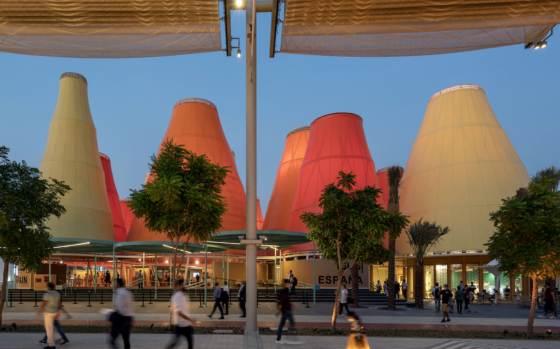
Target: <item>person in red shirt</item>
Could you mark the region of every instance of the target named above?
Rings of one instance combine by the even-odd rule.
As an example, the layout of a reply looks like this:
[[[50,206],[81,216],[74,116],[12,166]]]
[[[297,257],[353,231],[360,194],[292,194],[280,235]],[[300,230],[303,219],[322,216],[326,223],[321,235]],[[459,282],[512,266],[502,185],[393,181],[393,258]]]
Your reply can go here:
[[[539,316],[541,318],[547,318],[548,313],[552,314],[552,319],[556,319],[557,317],[555,313],[554,312],[553,306],[555,301],[555,297],[554,290],[551,286],[551,282],[546,282],[546,289],[544,293],[544,311],[543,315]]]
[[[288,320],[292,328],[295,327],[295,322],[293,318],[291,305],[290,298],[289,289],[291,285],[290,280],[286,279],[284,281],[284,288],[280,291],[279,295],[278,304],[278,311],[275,315],[278,316],[281,314],[281,318],[278,329],[277,334],[276,344],[286,344],[281,340],[282,332],[283,328],[286,321]]]

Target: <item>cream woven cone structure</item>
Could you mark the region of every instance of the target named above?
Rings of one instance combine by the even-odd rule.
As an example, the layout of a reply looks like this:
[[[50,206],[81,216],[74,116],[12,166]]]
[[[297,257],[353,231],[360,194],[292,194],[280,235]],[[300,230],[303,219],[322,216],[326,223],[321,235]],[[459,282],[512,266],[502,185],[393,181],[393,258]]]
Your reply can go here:
[[[62,199],[61,203],[67,211],[60,219],[56,218],[51,219],[48,223],[51,235],[55,238],[61,238],[78,241],[83,240],[99,240],[114,241],[113,223],[97,141],[96,131],[90,111],[87,92],[87,83],[84,77],[75,73],[65,73],[61,75],[59,95],[55,111],[51,121],[46,149],[40,165],[40,170],[45,178],[54,178],[64,182],[71,187],[71,191]]]
[[[484,90],[477,85],[460,85],[445,89],[437,93],[429,100],[424,119],[415,141],[403,176],[401,192],[400,207],[403,214],[408,215],[411,223],[421,219],[436,222],[443,227],[447,226],[452,230],[438,245],[433,248],[431,252],[450,252],[455,253],[486,250],[484,246],[495,229],[489,219],[489,214],[498,209],[503,198],[515,195],[516,190],[527,185],[530,179],[525,168],[506,133],[502,128],[491,108]],[[397,249],[400,255],[412,253],[405,233],[397,241]]]

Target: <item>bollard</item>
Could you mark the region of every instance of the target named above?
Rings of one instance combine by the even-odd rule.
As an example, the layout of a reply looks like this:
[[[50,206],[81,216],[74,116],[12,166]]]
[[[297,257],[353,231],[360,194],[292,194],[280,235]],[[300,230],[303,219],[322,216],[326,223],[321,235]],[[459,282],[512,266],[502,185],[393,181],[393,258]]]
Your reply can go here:
[[[149,304],[153,304],[151,300],[151,288],[149,291]]]
[[[35,303],[34,307],[38,307],[37,302],[37,291],[35,291]],[[61,298],[62,300],[62,297]]]
[[[22,291],[20,288],[20,300],[19,304],[23,304],[22,299]]]
[[[88,306],[86,307],[92,307],[91,304],[91,291],[88,291]]]
[[[169,299],[169,303],[168,307],[170,307],[171,301],[172,292],[170,291]]]
[[[202,302],[202,293],[200,293],[199,296],[199,308],[202,308],[203,307]]]
[[[99,304],[104,304],[103,299],[103,290],[101,290],[101,303]]]
[[[268,284],[266,284],[266,297],[269,297],[268,292]]]
[[[74,290],[74,303],[72,304],[78,304],[76,300],[76,290]]]
[[[142,290],[142,306],[140,307],[145,307],[144,302],[144,293]]]
[[[258,289],[257,291],[257,308],[260,308],[259,299]]]
[[[6,290],[9,294],[10,303],[9,307],[13,307],[12,300],[13,296],[13,292],[10,293],[7,287]]]
[[[304,284],[304,288],[303,295],[304,297],[302,299],[302,304],[303,304],[307,303],[305,301],[306,292],[305,290],[305,286]]]
[[[310,308],[309,305],[309,298],[308,300],[309,296],[309,293],[306,293],[306,304],[307,302],[306,308]]]

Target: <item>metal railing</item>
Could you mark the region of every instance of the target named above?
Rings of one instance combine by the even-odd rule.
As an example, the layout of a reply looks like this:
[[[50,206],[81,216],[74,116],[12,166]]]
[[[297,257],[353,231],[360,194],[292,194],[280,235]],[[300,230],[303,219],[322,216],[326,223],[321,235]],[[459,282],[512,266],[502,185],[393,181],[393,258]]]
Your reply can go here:
[[[127,286],[126,286],[129,291],[131,288],[132,287],[137,286],[142,283],[143,283],[144,279],[142,278],[140,278],[136,280],[127,284]]]

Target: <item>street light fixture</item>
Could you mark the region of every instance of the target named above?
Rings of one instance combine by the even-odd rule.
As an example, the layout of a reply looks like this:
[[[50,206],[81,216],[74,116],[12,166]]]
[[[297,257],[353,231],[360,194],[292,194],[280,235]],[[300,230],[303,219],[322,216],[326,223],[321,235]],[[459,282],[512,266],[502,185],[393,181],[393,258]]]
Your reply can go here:
[[[239,58],[241,57],[240,40],[239,38],[233,38],[232,36],[231,40],[234,41],[232,40],[237,40],[237,46],[233,46],[233,42],[232,45],[231,49],[232,48],[233,49],[237,49],[237,57]]]

